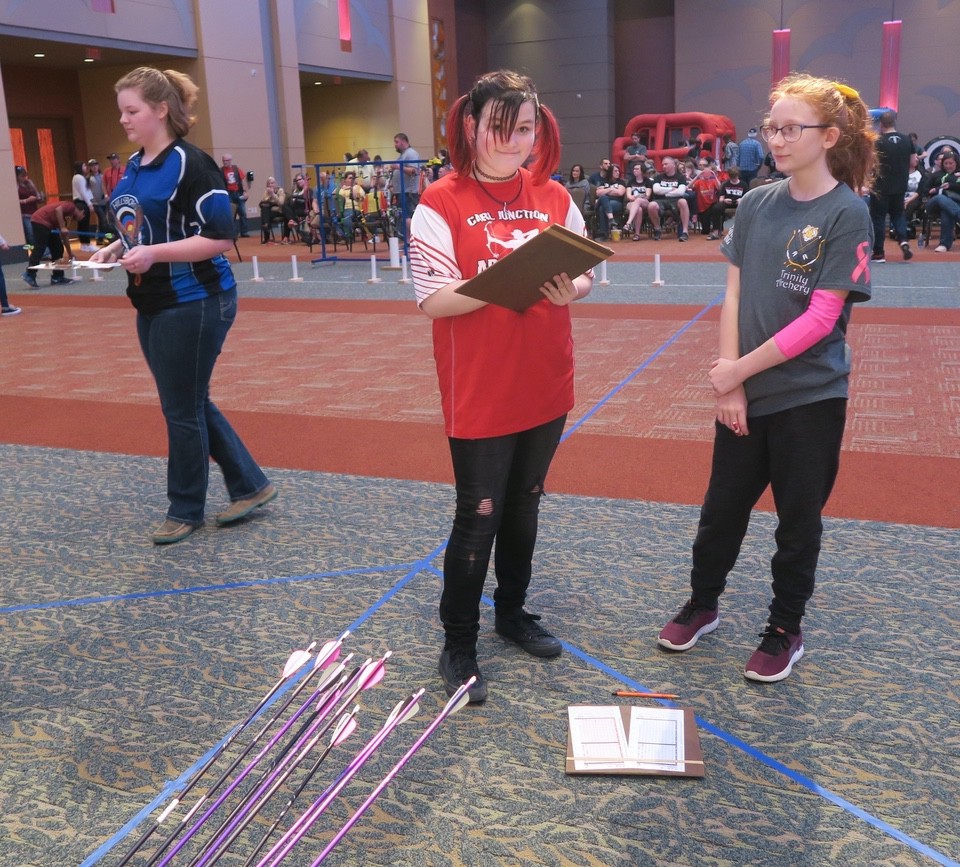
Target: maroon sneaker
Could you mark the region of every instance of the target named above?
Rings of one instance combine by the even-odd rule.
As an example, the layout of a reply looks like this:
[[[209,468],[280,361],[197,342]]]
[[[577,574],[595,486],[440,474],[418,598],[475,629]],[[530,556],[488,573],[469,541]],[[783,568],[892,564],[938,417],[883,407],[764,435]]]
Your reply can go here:
[[[764,682],[776,682],[788,677],[795,662],[804,655],[802,632],[795,634],[786,631],[780,627],[768,626],[760,636],[762,640],[759,647],[752,655],[745,668],[744,675],[747,679]]]
[[[710,609],[698,604],[691,598],[681,609],[677,616],[662,629],[658,637],[658,645],[673,651],[685,651],[694,646],[700,637],[713,631],[717,628],[719,622],[718,609]]]

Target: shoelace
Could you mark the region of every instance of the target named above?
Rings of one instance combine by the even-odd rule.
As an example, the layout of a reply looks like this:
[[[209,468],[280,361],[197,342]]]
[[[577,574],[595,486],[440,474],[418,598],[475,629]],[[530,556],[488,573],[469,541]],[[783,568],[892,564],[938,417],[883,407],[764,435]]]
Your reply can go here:
[[[465,650],[458,648],[451,650],[451,663],[456,675],[457,679],[464,683],[471,676],[480,674],[476,657]]]
[[[697,604],[692,599],[684,604],[678,614],[674,619],[675,622],[687,625],[699,610],[706,610],[705,607]]]
[[[770,655],[774,656],[778,655],[789,647],[790,639],[785,631],[776,627],[768,626],[759,636],[761,639],[759,650]]]

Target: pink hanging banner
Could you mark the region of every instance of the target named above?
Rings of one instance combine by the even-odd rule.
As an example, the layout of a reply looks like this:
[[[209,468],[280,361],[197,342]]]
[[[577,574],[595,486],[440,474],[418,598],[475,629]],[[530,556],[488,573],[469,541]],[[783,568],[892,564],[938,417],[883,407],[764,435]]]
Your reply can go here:
[[[338,0],[339,32],[339,37],[342,43],[351,43],[351,38],[350,5],[349,0]]]
[[[776,84],[790,72],[790,29],[780,29],[772,31],[772,84]]]
[[[879,106],[898,110],[902,20],[883,21],[883,38],[880,79]]]

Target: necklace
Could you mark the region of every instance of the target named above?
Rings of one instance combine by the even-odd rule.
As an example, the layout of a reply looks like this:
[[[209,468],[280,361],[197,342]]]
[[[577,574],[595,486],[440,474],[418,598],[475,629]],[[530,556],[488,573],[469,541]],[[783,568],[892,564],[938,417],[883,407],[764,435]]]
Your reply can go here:
[[[483,171],[475,161],[474,166],[475,172],[487,180],[493,182],[505,182],[513,179],[517,174],[519,170],[515,170],[511,175],[501,177],[490,175]]]
[[[519,188],[516,194],[511,200],[507,201],[501,199],[493,195],[487,188],[477,175],[478,169],[475,165],[475,170],[474,175],[475,179],[482,190],[488,197],[498,204],[502,202],[503,210],[507,210],[509,206],[513,204],[521,195],[523,187],[523,180],[522,175],[519,175]],[[510,178],[505,179],[510,181]]]

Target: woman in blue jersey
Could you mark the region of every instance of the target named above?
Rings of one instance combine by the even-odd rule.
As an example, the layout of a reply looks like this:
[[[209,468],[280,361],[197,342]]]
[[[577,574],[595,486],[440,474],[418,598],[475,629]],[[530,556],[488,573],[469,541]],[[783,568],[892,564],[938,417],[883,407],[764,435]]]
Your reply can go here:
[[[186,74],[141,66],[115,83],[121,124],[129,140],[139,147],[111,195],[110,208],[121,238],[93,255],[92,261],[119,262],[128,273],[127,293],[137,311],[137,329],[141,348],[156,383],[168,431],[168,513],[151,538],[158,545],[181,541],[203,524],[210,457],[220,465],[232,505],[215,517],[218,524],[231,524],[274,498],[277,493],[224,416],[209,399],[208,391],[214,365],[237,312],[237,285],[224,253],[232,246],[234,233],[231,205],[219,168],[210,156],[183,139],[192,124],[198,88]]]

